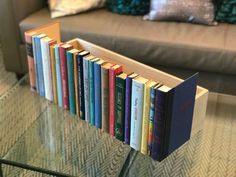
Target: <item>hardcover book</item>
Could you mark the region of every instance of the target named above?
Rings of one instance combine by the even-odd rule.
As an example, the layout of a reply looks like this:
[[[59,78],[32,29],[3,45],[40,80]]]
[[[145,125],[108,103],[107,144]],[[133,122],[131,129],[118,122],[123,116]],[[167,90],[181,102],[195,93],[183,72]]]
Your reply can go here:
[[[54,47],[56,44],[54,45],[50,45],[50,55],[51,71],[52,80],[53,96],[53,102],[56,104],[58,104],[57,87],[57,83],[56,72],[56,67],[55,56]]]
[[[135,78],[134,77],[132,84],[132,88],[131,115],[131,123],[130,142],[130,146],[135,149],[135,150],[140,151],[141,147],[141,142],[142,126],[143,108],[144,89],[144,86],[148,80],[140,76],[139,76]]]
[[[124,129],[125,142],[126,144],[130,144],[130,131],[131,115],[131,106],[132,90],[132,79],[138,76],[139,75],[135,73],[131,73],[131,74],[127,76],[126,81],[126,86],[125,103],[125,131]]]
[[[109,70],[109,134],[112,134],[110,135],[115,136],[115,76],[121,73],[123,69],[122,66],[118,65],[113,65]]]

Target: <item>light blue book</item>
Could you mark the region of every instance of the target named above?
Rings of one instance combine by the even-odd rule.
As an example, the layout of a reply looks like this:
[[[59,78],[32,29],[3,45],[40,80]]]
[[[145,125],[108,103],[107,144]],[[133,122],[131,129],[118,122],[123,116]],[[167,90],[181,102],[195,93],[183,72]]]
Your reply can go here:
[[[84,89],[84,96],[85,112],[85,121],[90,122],[91,118],[90,120],[90,83],[89,78],[90,80],[89,73],[89,60],[93,59],[95,57],[91,55],[86,55],[88,56],[83,57],[83,73]]]
[[[69,109],[71,113],[76,114],[76,110],[75,95],[75,90],[74,73],[74,64],[73,57],[74,53],[73,55],[73,50],[76,50],[74,49],[73,49],[69,51],[67,51],[66,55],[67,57],[66,61],[67,59],[67,64],[68,80],[69,97]]]
[[[36,50],[36,36],[38,35],[33,35],[32,37],[32,41],[33,53],[34,59],[35,71],[36,85],[36,90],[39,95],[39,90],[38,77],[38,73],[37,62],[36,57],[37,59]]]
[[[96,58],[95,59],[89,60],[89,89],[90,93],[89,91],[90,96],[89,97],[90,113],[90,121],[91,125],[95,125],[95,118],[94,105],[95,107],[94,102],[94,90],[95,92],[94,85],[94,63],[100,59]]]
[[[35,37],[36,54],[37,66],[38,79],[39,93],[40,96],[45,97],[45,90],[44,83],[43,66],[42,60],[41,43],[41,39],[47,36],[45,34],[41,34]]]
[[[58,104],[61,107],[63,107],[63,103],[62,90],[61,72],[60,67],[60,62],[59,49],[59,45],[55,45],[54,47],[55,55],[55,59],[56,71],[57,87]]]
[[[148,80],[140,76],[137,77],[132,80],[132,89],[131,108],[131,121],[130,140],[130,146],[135,149],[135,150],[140,151],[141,147],[142,129],[143,108],[144,89],[144,85]]]

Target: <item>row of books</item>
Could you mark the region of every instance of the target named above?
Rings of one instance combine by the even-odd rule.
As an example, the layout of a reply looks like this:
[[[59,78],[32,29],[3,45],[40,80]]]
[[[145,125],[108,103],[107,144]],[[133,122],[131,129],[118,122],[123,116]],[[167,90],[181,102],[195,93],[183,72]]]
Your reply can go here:
[[[172,89],[162,83],[145,78],[135,72],[129,73],[123,72],[123,66],[114,63],[108,62],[89,53],[89,51],[76,49],[71,44],[58,42],[45,34],[33,33],[25,33],[28,58],[31,87],[34,90],[41,96],[68,110],[72,113],[77,115],[82,119],[112,135],[119,140],[124,142],[136,150],[149,155],[156,160],[161,160],[168,154],[167,150],[169,146],[168,142],[170,131],[168,127],[168,117],[172,108],[173,97],[169,93]]]

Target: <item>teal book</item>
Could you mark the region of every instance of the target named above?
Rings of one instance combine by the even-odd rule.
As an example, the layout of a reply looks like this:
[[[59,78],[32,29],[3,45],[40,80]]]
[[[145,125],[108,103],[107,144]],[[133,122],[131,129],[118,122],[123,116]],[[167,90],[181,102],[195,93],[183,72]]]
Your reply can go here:
[[[67,59],[66,57],[67,63],[68,80],[69,97],[69,109],[71,113],[76,114],[76,107],[75,94],[75,90],[74,73],[74,56],[73,51],[77,49],[73,49],[66,52]]]
[[[123,73],[121,74],[116,76],[116,83],[115,88],[116,86],[115,93],[116,91],[115,104],[115,135],[116,139],[121,140],[119,141],[124,141],[124,130],[125,112],[125,93],[126,89],[125,84],[126,86],[126,80],[127,74]]]
[[[89,98],[90,114],[90,121],[89,121],[91,125],[95,125],[95,108],[94,99],[95,101],[94,94],[94,90],[95,92],[94,85],[94,63],[98,61],[99,59],[100,58],[95,58],[93,59],[88,61],[89,65]]]

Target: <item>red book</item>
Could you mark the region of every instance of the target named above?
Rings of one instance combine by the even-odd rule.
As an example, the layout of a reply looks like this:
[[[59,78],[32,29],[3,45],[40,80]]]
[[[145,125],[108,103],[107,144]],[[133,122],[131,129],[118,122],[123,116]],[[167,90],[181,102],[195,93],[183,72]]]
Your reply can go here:
[[[69,110],[69,100],[68,85],[68,81],[67,66],[66,55],[66,51],[71,49],[73,48],[72,45],[68,44],[63,44],[65,45],[61,45],[59,49],[60,61],[61,74],[62,84],[62,91],[63,103],[63,107],[68,110]]]
[[[119,65],[113,65],[109,70],[109,135],[110,133],[113,137],[115,134],[115,76],[121,73],[122,73],[123,67]]]

